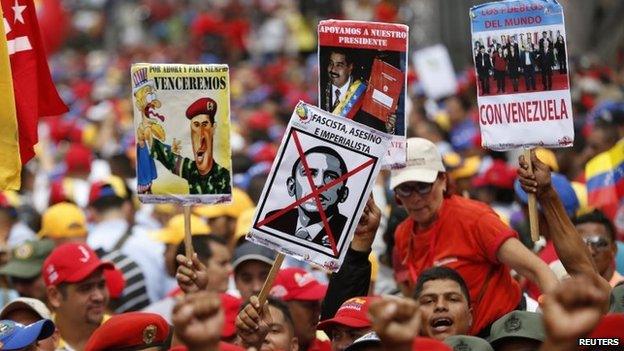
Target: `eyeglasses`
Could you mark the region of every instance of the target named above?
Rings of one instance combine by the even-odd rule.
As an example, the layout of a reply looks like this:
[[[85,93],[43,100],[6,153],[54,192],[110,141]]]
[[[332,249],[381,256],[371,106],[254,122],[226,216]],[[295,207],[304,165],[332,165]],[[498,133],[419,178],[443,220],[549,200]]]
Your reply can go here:
[[[415,193],[422,195],[426,195],[430,193],[433,187],[434,183],[416,182],[407,182],[399,185],[395,187],[394,191],[398,196],[403,197],[408,197]]]
[[[586,245],[589,246],[598,251],[605,251],[609,249],[610,243],[608,240],[603,237],[598,235],[593,235],[595,236],[584,237],[583,240]]]

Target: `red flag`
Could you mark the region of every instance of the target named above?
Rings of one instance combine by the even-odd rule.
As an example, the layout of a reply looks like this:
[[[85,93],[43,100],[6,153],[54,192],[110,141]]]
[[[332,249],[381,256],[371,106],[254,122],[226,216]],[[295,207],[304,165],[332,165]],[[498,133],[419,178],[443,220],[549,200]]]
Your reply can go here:
[[[11,65],[19,134],[20,155],[22,164],[27,163],[34,155],[34,145],[38,142],[37,127],[38,119],[43,116],[58,115],[68,111],[67,107],[60,98],[51,78],[38,24],[33,0],[0,0],[4,14],[4,23]]]

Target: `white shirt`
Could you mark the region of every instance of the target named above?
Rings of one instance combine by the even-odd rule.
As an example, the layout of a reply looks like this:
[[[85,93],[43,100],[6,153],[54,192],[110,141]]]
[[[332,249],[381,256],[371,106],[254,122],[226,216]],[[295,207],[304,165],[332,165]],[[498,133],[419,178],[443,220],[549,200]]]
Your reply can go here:
[[[162,299],[170,289],[171,278],[168,279],[164,264],[164,245],[154,240],[148,236],[148,231],[140,226],[135,225],[129,238],[122,247],[120,251],[125,254],[136,262],[143,272],[145,278],[146,288],[151,301],[158,301]],[[126,221],[122,219],[109,219],[101,222],[93,226],[89,232],[87,239],[87,244],[95,250],[101,248],[109,253],[126,230],[128,225]]]
[[[337,88],[339,90],[339,94],[338,101],[342,101],[345,97],[347,93],[348,89],[351,84],[351,78],[350,76],[348,80],[342,87],[338,87],[332,84],[331,89],[332,89],[331,94],[332,92],[332,105],[336,103],[335,97],[336,99],[335,92]]]

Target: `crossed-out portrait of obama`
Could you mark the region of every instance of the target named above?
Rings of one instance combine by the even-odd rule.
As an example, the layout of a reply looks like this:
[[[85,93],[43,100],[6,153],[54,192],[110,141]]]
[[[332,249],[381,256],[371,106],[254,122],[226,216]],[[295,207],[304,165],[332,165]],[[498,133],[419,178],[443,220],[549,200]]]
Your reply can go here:
[[[218,108],[217,104],[212,98],[200,98],[191,104],[187,109],[185,115],[189,122],[193,155],[193,159],[181,156],[179,142],[174,141],[173,145],[166,145],[155,138],[151,150],[151,155],[156,159],[166,168],[174,174],[187,180],[190,194],[226,194],[231,192],[230,177],[230,171],[218,164],[213,156],[213,143],[216,125],[215,118]]]
[[[266,226],[328,248],[332,247],[321,216],[315,196],[310,198],[284,213],[279,217],[267,223]],[[317,146],[307,150],[304,154],[313,186],[317,189],[339,178],[348,172],[346,163],[336,151],[326,146]],[[349,191],[346,179],[327,189],[318,195],[318,198],[332,233],[334,243],[337,244],[347,222],[347,218],[339,212],[339,204],[344,202],[348,197]],[[306,171],[300,158],[293,163],[291,174],[286,183],[288,194],[297,201],[312,192]],[[265,218],[270,217],[281,210],[268,212]]]

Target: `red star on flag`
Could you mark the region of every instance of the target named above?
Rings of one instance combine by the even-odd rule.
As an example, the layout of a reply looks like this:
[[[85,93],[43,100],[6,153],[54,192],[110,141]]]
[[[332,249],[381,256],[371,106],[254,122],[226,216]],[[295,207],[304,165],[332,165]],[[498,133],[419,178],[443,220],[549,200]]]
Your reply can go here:
[[[34,145],[38,142],[37,125],[40,117],[58,115],[69,111],[60,98],[51,78],[42,42],[33,0],[0,0],[1,5],[4,16],[3,20],[9,57],[17,118],[19,141],[19,147],[21,163],[24,164],[34,156]]]

